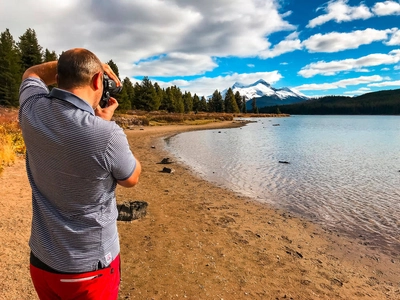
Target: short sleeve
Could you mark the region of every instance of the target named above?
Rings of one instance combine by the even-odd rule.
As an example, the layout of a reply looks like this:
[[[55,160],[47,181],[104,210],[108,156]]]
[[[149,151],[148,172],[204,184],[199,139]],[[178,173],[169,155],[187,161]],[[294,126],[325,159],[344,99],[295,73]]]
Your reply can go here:
[[[122,129],[119,126],[113,133],[110,140],[107,148],[105,160],[110,172],[116,180],[125,180],[129,178],[133,173],[136,167],[136,160],[130,149],[128,141],[126,136]]]

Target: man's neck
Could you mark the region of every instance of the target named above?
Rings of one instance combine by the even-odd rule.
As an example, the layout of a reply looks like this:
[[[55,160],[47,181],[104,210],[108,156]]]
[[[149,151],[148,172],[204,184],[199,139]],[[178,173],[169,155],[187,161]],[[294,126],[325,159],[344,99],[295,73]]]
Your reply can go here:
[[[86,87],[87,88],[75,88],[67,90],[68,92],[72,93],[80,98],[86,102],[94,109],[97,107],[98,103],[97,104],[93,96],[93,92],[90,88]]]

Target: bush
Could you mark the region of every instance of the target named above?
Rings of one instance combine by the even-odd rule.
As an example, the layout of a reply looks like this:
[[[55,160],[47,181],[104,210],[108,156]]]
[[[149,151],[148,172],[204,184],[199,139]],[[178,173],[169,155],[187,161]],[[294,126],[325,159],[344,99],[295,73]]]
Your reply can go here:
[[[13,109],[13,110],[2,108],[0,108],[0,173],[4,167],[12,164],[16,160],[17,155],[21,155],[25,154],[25,146],[22,135],[17,118],[17,110]]]

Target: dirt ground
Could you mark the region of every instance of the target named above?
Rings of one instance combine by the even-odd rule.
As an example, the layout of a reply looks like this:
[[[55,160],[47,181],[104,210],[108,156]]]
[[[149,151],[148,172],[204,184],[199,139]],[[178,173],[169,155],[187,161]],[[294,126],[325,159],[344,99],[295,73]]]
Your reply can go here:
[[[185,166],[175,163],[168,166],[175,170],[172,174],[160,172],[164,166],[158,163],[164,158],[172,156],[162,150],[162,138],[182,131],[208,128],[237,127],[240,123],[225,122],[205,125],[189,126],[176,125],[138,128],[126,131],[133,153],[141,161],[143,169],[139,184],[131,189],[117,188],[117,202],[137,200],[148,202],[147,214],[145,218],[131,222],[118,222],[121,243],[122,277],[120,299],[297,299],[400,299],[400,256],[384,254],[368,248],[357,240],[349,240],[333,232],[327,232],[310,222],[293,216],[287,212],[276,210],[200,179]],[[0,299],[37,299],[29,275],[29,251],[28,242],[30,231],[31,211],[30,188],[25,171],[25,161],[20,159],[0,175],[0,262],[2,269],[0,276]]]

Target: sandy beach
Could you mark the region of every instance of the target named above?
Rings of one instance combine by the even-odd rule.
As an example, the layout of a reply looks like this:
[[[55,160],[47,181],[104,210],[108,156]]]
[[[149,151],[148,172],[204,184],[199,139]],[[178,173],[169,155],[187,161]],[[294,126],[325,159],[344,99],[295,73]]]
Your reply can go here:
[[[174,169],[173,173],[161,173],[164,166],[157,163],[166,157],[174,158],[163,150],[163,138],[183,131],[240,126],[238,122],[229,121],[204,125],[176,125],[136,128],[126,131],[133,153],[141,161],[143,169],[139,184],[133,189],[117,188],[117,202],[140,200],[148,203],[147,214],[145,218],[131,222],[118,222],[121,243],[122,277],[120,299],[305,299],[400,299],[400,257],[370,249],[358,240],[351,240],[317,226],[306,220],[292,216],[289,212],[280,211],[207,182],[192,173],[188,167],[175,162],[167,166]],[[29,249],[28,245],[31,217],[31,192],[25,170],[25,161],[21,159],[0,174],[0,227],[1,243],[0,262],[3,270],[0,275],[0,299],[37,299],[29,274]]]

